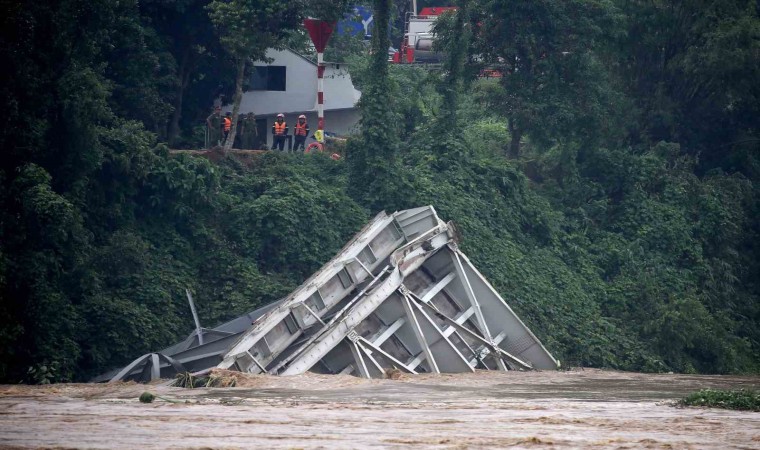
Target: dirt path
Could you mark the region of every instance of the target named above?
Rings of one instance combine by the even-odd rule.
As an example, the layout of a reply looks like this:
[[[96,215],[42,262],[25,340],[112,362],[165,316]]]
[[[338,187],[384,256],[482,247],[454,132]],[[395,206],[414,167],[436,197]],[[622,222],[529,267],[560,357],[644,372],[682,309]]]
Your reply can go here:
[[[403,377],[399,380],[363,380],[349,376],[243,377],[236,388],[191,390],[130,384],[108,385],[0,386],[0,448],[264,448],[367,448],[371,447],[458,448],[705,448],[738,449],[760,448],[760,414],[712,409],[680,409],[669,406],[670,401],[700,388],[760,387],[759,377],[652,375],[588,370],[584,371],[524,373],[479,372],[475,374]],[[139,403],[137,397],[146,390],[188,403]]]

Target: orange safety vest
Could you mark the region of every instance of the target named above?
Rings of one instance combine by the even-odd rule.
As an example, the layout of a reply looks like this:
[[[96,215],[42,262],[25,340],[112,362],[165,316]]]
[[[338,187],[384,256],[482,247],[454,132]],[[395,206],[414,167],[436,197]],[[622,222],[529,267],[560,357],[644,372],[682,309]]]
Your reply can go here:
[[[230,118],[226,117],[224,119],[224,131],[230,131],[232,122]]]
[[[275,135],[281,136],[280,135],[285,135],[285,130],[287,126],[285,120],[281,123],[275,121],[273,127],[274,125]]]
[[[297,136],[306,136],[307,134],[307,127],[308,125],[305,121],[303,124],[297,123],[296,122],[295,129],[295,133],[293,133]]]

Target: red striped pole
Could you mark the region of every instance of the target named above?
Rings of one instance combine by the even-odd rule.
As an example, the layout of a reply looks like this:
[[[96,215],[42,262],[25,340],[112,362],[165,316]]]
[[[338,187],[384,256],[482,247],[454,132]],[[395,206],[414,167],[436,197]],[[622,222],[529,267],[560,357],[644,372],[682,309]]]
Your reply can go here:
[[[314,44],[317,51],[317,111],[318,121],[316,137],[321,144],[324,140],[324,84],[323,80],[325,68],[325,65],[323,56],[325,47],[332,33],[335,26],[335,22],[326,22],[321,20],[309,19],[305,19],[304,24]]]
[[[318,52],[317,56],[317,108],[318,123],[317,130],[322,131],[316,135],[323,138],[324,123],[324,81],[323,81],[325,66],[322,52]],[[320,140],[322,143],[323,139]]]

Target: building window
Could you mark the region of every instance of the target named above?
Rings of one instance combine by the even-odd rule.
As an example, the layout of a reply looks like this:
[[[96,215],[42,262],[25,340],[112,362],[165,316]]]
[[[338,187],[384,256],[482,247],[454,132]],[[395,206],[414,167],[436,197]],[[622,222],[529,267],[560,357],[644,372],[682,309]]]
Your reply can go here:
[[[251,81],[252,90],[277,91],[286,91],[286,66],[255,66]]]

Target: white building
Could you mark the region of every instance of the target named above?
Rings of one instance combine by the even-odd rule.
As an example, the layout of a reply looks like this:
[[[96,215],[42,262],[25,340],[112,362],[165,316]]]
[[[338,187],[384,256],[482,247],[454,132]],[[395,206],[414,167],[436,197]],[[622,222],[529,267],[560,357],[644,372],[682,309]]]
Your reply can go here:
[[[283,113],[291,136],[299,114],[305,114],[312,133],[317,129],[317,64],[290,49],[281,50],[269,49],[266,56],[272,63],[254,62],[254,70],[248,84],[250,90],[243,93],[240,108],[240,114],[252,112],[256,115],[259,137],[266,137],[266,142],[259,142],[271,148],[272,142],[271,129],[278,113]],[[342,137],[356,132],[360,116],[357,106],[361,93],[355,89],[345,64],[325,63],[324,84],[325,131]],[[226,105],[223,109],[224,113],[233,109],[231,105]],[[314,141],[310,136],[307,140],[307,145]]]

